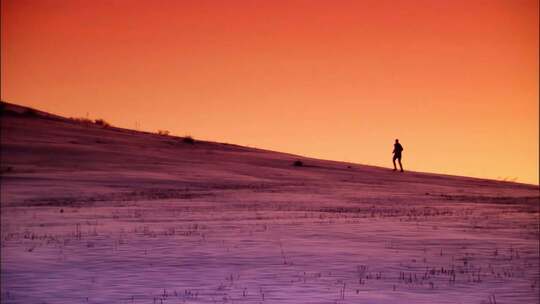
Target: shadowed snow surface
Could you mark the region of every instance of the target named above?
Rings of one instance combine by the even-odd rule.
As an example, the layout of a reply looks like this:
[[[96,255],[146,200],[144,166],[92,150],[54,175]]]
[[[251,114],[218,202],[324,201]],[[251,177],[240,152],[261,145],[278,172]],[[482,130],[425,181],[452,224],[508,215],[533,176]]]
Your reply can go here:
[[[293,155],[212,142],[185,143],[181,138],[151,134],[78,122],[8,104],[2,116],[1,143],[1,303],[531,303],[538,303],[540,287],[539,258],[539,186],[415,172],[398,173],[382,168],[305,158]],[[301,160],[305,166],[293,166],[294,160]]]

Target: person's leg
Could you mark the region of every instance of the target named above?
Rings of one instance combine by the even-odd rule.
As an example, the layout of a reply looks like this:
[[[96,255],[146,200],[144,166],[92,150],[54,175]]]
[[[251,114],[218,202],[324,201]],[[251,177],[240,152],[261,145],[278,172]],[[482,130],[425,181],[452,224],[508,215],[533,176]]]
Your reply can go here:
[[[403,168],[401,160],[401,157],[399,157],[398,160],[401,172],[405,171],[403,169]]]
[[[396,171],[397,169],[396,164],[395,160],[396,162],[396,156],[394,156],[392,160],[393,162],[394,169],[392,170]]]

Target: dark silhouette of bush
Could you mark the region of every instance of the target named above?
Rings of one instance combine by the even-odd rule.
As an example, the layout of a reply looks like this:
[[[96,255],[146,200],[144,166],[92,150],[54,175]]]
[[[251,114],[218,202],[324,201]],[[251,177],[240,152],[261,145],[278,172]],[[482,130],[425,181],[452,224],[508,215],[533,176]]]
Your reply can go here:
[[[69,118],[72,120],[76,122],[90,124],[94,123],[91,119],[87,118]]]
[[[303,162],[299,160],[295,160],[297,161],[294,161],[293,165],[297,167],[301,167],[304,166]]]
[[[110,124],[106,121],[103,119],[96,119],[95,118],[94,123],[97,125],[105,127],[110,127]]]
[[[22,114],[24,116],[32,117],[36,117],[39,116],[39,115],[36,110],[28,108],[27,109],[26,108]]]
[[[194,137],[193,139],[191,136],[187,136],[182,139],[182,140],[184,143],[193,144],[195,143]]]
[[[19,114],[8,108],[5,102],[2,101],[0,104],[0,114],[1,116],[5,116],[9,115],[11,116]]]
[[[8,104],[3,101],[0,104],[0,114],[1,116],[5,116],[32,117],[40,117],[40,116],[39,112],[33,109],[29,108],[22,108],[22,109],[10,107]]]
[[[158,130],[157,133],[159,135],[167,136],[171,133],[167,130]]]

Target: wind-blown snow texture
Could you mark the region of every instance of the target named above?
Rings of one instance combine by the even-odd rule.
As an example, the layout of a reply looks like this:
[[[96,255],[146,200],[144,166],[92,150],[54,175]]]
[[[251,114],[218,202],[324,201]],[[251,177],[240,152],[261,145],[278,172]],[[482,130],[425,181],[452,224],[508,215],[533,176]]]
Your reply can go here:
[[[537,186],[414,172],[397,173],[381,168],[304,158],[292,155],[210,142],[184,143],[182,139],[82,123],[9,105],[2,115],[1,262],[1,303],[518,303],[539,303],[539,190]],[[298,159],[306,165],[301,167],[291,165]]]

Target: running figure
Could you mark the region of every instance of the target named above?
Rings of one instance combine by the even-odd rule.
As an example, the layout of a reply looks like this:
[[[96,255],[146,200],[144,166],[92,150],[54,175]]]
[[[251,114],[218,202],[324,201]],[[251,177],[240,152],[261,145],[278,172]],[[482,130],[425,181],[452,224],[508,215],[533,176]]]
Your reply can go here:
[[[393,171],[395,171],[397,170],[396,163],[396,159],[398,160],[401,171],[402,172],[404,172],[401,161],[402,154],[403,148],[399,142],[399,141],[397,138],[395,141],[393,153],[394,154],[393,159],[393,163],[394,167]]]

